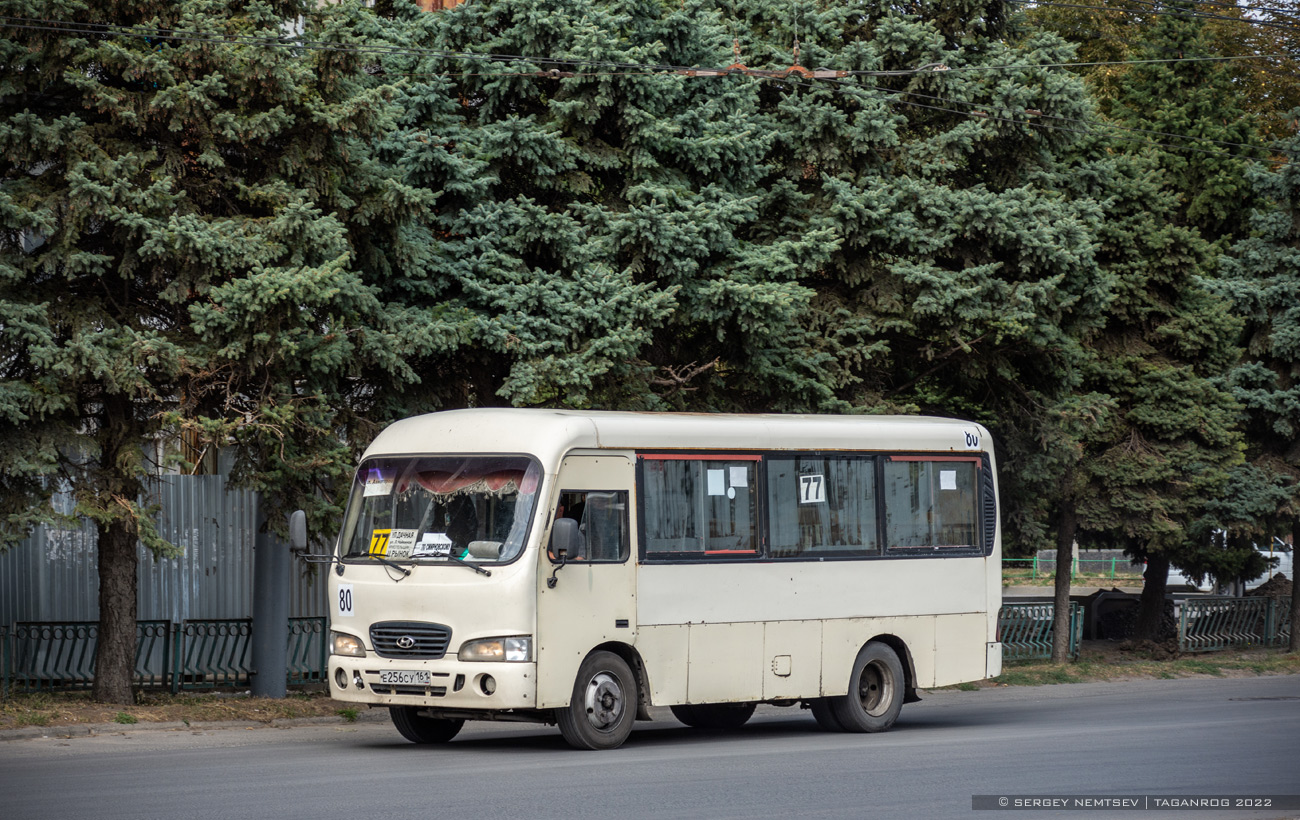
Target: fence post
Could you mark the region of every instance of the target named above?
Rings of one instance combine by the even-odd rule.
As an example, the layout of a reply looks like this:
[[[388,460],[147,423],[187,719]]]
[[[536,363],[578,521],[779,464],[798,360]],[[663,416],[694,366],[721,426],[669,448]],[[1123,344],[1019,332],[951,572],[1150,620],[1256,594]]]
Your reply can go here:
[[[1081,647],[1083,619],[1082,607],[1076,602],[1072,601],[1069,603],[1070,623],[1069,646],[1069,654],[1074,660],[1078,660]]]
[[[1263,642],[1265,646],[1271,646],[1277,641],[1277,637],[1276,631],[1278,623],[1276,618],[1277,598],[1268,597],[1268,604],[1265,616],[1265,626],[1263,638]]]
[[[1187,641],[1188,612],[1190,605],[1188,600],[1183,600],[1179,610],[1178,647],[1180,652],[1186,651]]]

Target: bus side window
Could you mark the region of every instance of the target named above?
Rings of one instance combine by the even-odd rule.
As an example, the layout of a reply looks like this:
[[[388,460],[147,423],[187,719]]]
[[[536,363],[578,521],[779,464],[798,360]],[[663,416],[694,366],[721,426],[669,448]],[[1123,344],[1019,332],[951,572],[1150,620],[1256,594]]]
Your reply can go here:
[[[980,462],[977,458],[892,456],[884,464],[887,544],[890,550],[925,549],[978,549],[978,471]]]
[[[769,554],[775,558],[820,557],[853,557],[878,554],[875,478],[875,461],[872,457],[806,454],[770,456],[767,461],[767,509],[769,528]]]
[[[569,560],[585,560],[595,562],[620,562],[628,560],[630,549],[630,536],[628,510],[628,495],[626,491],[562,491],[554,518],[567,518],[578,521],[584,546],[580,554],[568,556]]]
[[[722,556],[755,557],[759,547],[756,493],[759,485],[759,456],[709,456],[646,455],[641,457],[643,466],[642,491],[647,554],[659,558]]]

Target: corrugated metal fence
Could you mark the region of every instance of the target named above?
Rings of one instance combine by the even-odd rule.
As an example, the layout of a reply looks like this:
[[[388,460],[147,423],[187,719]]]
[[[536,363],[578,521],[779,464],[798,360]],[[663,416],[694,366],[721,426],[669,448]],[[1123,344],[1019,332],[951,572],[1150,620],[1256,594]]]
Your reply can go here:
[[[158,523],[160,534],[184,550],[177,559],[155,559],[149,551],[139,546],[139,619],[180,623],[187,620],[245,618],[252,616],[254,547],[258,494],[247,490],[227,489],[224,476],[165,476],[158,479],[154,497],[145,502],[159,505]],[[81,622],[98,620],[98,581],[95,527],[87,521],[79,529],[37,528],[29,538],[0,555],[0,625],[22,622]],[[322,617],[326,615],[324,581],[318,567],[297,562],[289,614],[294,617]],[[57,496],[55,502],[63,511],[71,511],[71,499]]]

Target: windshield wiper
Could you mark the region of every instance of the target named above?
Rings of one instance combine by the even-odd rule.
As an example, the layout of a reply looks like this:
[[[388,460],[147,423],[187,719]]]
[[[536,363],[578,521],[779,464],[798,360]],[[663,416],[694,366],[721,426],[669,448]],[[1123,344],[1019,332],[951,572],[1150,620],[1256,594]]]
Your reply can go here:
[[[396,570],[401,571],[405,577],[411,575],[411,570],[397,563],[377,554],[371,553],[367,553],[368,557]]]
[[[487,577],[491,577],[491,572],[478,565],[464,560],[458,557],[448,554],[439,558],[445,558],[453,562],[459,564]]]

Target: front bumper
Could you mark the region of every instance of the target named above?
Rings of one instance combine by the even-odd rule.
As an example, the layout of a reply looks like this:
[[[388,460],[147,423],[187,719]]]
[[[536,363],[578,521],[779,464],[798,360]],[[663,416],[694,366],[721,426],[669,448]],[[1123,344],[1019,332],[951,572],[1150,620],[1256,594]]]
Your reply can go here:
[[[342,701],[388,706],[420,706],[432,708],[490,712],[494,711],[532,709],[536,707],[536,664],[532,662],[462,662],[453,657],[432,661],[394,660],[380,658],[372,654],[364,658],[330,655],[327,666],[331,698]],[[386,684],[380,680],[383,671],[429,671],[431,676],[431,684]]]

